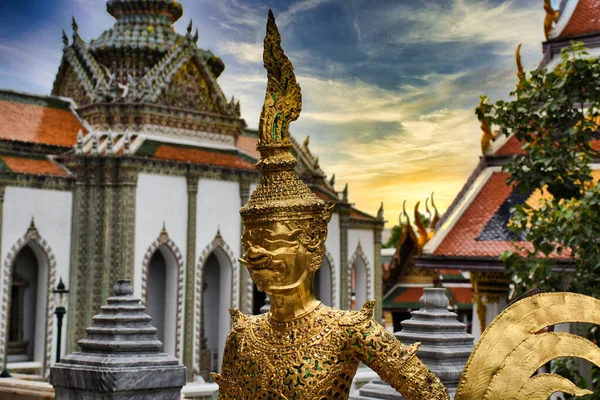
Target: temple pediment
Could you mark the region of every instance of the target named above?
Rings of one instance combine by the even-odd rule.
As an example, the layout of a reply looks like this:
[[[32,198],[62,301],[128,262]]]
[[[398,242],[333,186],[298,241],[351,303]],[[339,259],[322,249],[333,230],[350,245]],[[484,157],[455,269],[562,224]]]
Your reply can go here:
[[[107,11],[117,19],[116,24],[88,43],[81,38],[75,18],[72,24],[72,41],[63,33],[64,53],[54,84],[52,94],[58,96],[72,98],[78,106],[78,112],[96,130],[130,131],[143,133],[149,131],[156,132],[158,127],[163,127],[169,132],[176,128],[181,131],[181,136],[193,140],[196,130],[205,138],[207,133],[228,136],[227,142],[234,144],[246,125],[240,114],[240,104],[233,99],[228,101],[216,80],[224,69],[223,61],[211,52],[197,47],[198,29],[194,34],[192,22],[184,35],[176,33],[172,25],[181,15],[181,5],[174,1],[126,1],[115,0],[107,2]]]

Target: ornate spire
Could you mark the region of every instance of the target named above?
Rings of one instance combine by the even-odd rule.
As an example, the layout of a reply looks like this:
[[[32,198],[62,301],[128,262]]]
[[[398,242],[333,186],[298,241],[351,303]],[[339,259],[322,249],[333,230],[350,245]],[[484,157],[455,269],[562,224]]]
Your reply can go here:
[[[62,40],[65,47],[69,46],[69,39],[66,33],[63,28],[62,33]]]
[[[72,26],[73,34],[74,36],[78,34],[78,24],[77,24],[75,16],[72,16]]]
[[[77,138],[75,149],[76,154],[82,154],[83,152],[84,143],[83,142],[83,133],[81,129],[80,129],[78,133]]]

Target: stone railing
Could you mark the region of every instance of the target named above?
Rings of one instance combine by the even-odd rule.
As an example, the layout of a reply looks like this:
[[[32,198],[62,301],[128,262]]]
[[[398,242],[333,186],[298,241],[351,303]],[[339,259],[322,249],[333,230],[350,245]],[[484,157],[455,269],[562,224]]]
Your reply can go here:
[[[55,397],[53,387],[46,382],[33,381],[14,378],[0,378],[0,399],[5,400],[41,400],[54,399]]]

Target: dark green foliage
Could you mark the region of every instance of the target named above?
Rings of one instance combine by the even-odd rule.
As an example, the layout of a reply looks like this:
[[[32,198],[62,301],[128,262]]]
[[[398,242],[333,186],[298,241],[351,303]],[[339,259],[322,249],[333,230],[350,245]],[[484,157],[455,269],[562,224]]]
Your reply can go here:
[[[590,145],[593,138],[600,139],[598,135],[600,118],[600,63],[597,58],[590,58],[579,44],[562,53],[562,64],[553,71],[542,69],[533,71],[522,79],[513,94],[517,99],[489,104],[484,96],[484,111],[476,110],[479,119],[487,118],[489,122],[502,127],[502,134],[514,134],[523,143],[524,155],[516,156],[502,168],[511,174],[508,182],[523,191],[540,191],[545,194],[538,205],[521,204],[515,207],[509,229],[524,235],[529,243],[503,255],[503,260],[514,281],[517,295],[535,287],[547,291],[572,291],[600,298],[600,187],[593,179],[590,164],[600,156]],[[560,361],[554,367],[578,381],[570,361]],[[591,398],[600,399],[600,385],[594,385],[597,393]],[[558,263],[557,258],[567,259],[568,263]],[[571,271],[566,271],[561,265],[568,265]]]
[[[397,247],[400,238],[402,234],[403,228],[403,226],[397,225],[396,225],[391,228],[391,236],[385,244],[383,244],[383,248],[393,248]]]

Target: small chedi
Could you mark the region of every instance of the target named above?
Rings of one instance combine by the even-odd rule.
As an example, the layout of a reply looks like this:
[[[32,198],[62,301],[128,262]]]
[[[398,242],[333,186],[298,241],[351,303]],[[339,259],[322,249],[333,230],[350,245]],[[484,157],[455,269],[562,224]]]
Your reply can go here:
[[[213,375],[219,386],[219,399],[347,399],[353,378],[361,360],[408,399],[447,399],[448,395],[442,383],[416,356],[418,345],[406,346],[372,319],[373,302],[366,303],[360,311],[343,311],[325,306],[316,299],[313,290],[314,276],[322,261],[331,211],[322,200],[318,199],[298,177],[295,171],[296,160],[290,152],[289,124],[298,118],[301,110],[301,93],[290,61],[284,54],[273,15],[269,12],[264,49],[264,63],[268,73],[267,89],[259,125],[259,139],[257,148],[262,156],[256,167],[262,174],[260,183],[241,212],[245,228],[242,239],[245,253],[239,261],[246,266],[259,289],[267,293],[271,301],[270,312],[259,316],[247,316],[232,310],[233,327],[227,341],[220,375]]]

